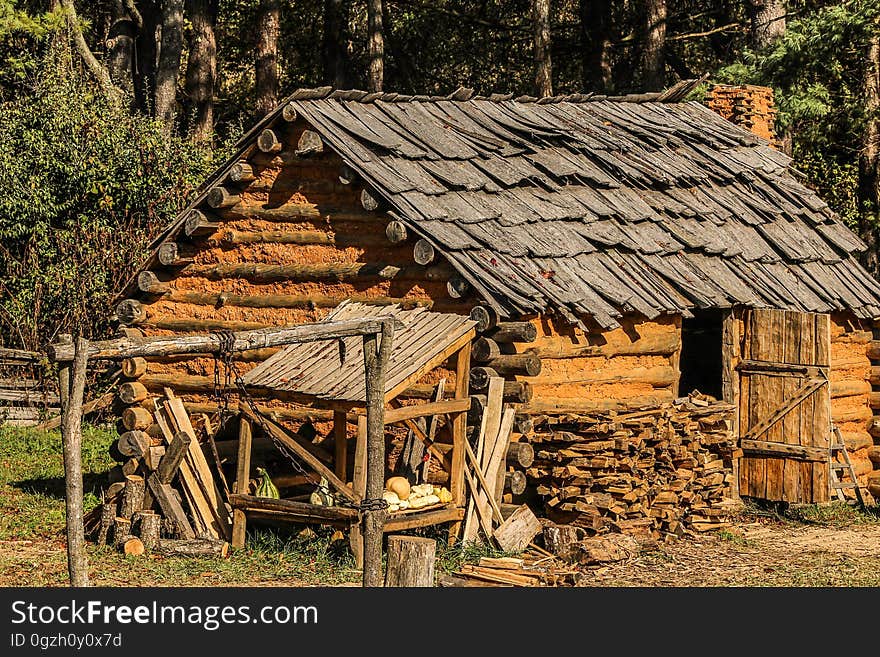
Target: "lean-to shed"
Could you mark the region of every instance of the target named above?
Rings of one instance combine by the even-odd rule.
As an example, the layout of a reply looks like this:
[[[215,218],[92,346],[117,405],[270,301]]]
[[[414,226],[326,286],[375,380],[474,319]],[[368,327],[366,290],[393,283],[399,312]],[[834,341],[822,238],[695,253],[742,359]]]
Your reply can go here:
[[[472,395],[495,373],[512,382],[505,390],[521,416],[618,410],[661,404],[696,389],[738,405],[737,434],[748,439],[739,484],[743,495],[793,501],[825,500],[827,476],[801,475],[781,463],[806,458],[812,468],[829,468],[816,454],[828,448],[830,422],[839,427],[862,482],[880,485],[871,468],[875,460],[871,359],[880,354],[872,339],[873,321],[880,317],[880,286],[857,262],[866,246],[797,175],[788,156],[696,102],[682,102],[691,85],[684,82],[664,93],[617,97],[580,94],[541,99],[503,95],[477,96],[463,89],[442,97],[318,89],[296,91],[243,138],[234,155],[207,180],[191,204],[157,240],[151,257],[122,291],[115,315],[121,324],[148,333],[242,329],[319,320],[344,300],[473,315],[482,335],[474,344],[470,383]],[[171,385],[191,393],[190,407],[208,409],[215,365],[205,358],[151,363],[134,370],[148,391]],[[262,352],[243,355],[243,370],[271,356]],[[276,401],[281,416],[297,420],[302,412]],[[778,411],[788,408],[787,421],[764,426]],[[419,383],[428,390],[436,374]],[[781,484],[791,470],[792,486]]]

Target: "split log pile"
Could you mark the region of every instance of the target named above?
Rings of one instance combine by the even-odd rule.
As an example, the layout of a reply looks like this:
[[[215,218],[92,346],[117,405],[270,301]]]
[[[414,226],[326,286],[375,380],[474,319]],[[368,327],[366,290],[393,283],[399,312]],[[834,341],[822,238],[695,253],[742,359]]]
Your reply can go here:
[[[441,587],[495,587],[499,586],[528,587],[558,587],[575,585],[578,572],[547,553],[529,550],[520,557],[504,557],[500,558],[482,557],[476,565],[469,564],[463,565],[451,575],[440,577],[438,582]]]
[[[119,463],[111,472],[111,483],[105,494],[103,503],[85,517],[86,532],[95,536],[97,543],[111,545],[126,554],[137,556],[149,551],[167,555],[194,556],[227,556],[231,534],[231,508],[221,468],[210,466],[181,400],[168,391],[165,398],[152,400],[153,411],[141,406],[132,406],[124,410],[122,421],[127,429],[110,447],[110,452]]]
[[[525,472],[543,500],[546,517],[557,523],[581,527],[590,535],[618,532],[645,539],[680,536],[689,531],[703,532],[727,527],[730,511],[739,505],[732,500],[733,460],[740,455],[731,426],[735,409],[729,404],[708,401],[694,397],[650,409],[621,414],[565,415],[536,418],[536,430],[527,437],[535,449],[535,462]]]

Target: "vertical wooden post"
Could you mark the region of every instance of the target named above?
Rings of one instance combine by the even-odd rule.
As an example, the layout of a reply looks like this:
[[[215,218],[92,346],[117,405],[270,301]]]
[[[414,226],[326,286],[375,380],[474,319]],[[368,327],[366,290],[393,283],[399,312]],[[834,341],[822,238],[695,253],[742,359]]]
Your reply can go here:
[[[347,476],[347,436],[346,411],[333,411],[333,418],[334,444],[334,465],[335,473],[340,480],[344,482],[348,481]]]
[[[247,494],[249,477],[252,446],[252,426],[250,420],[240,416],[238,455],[237,460],[236,479],[234,483],[234,490],[236,494]],[[240,548],[244,547],[246,535],[246,515],[244,510],[235,508],[233,512],[233,523],[231,544],[233,548]]]
[[[739,372],[736,368],[740,360],[740,340],[739,321],[736,310],[731,310],[724,315],[722,327],[722,395],[724,401],[734,405],[734,419],[732,429],[735,437],[739,439],[739,418],[740,414],[739,403],[740,387]],[[739,472],[740,458],[735,456],[732,460],[732,473],[731,498],[738,501],[740,500]]]
[[[72,370],[66,362],[60,371],[59,376],[63,407],[61,427],[65,475],[67,548],[69,578],[71,586],[78,587],[89,586],[83,522],[83,486],[81,456],[82,429],[81,425],[83,396],[86,380],[86,369],[88,357],[88,341],[79,337],[76,342]],[[69,343],[71,336],[64,336]]]
[[[453,433],[453,445],[450,478],[450,490],[455,506],[464,507],[464,484],[465,452],[464,441],[467,440],[466,434],[467,424],[467,412],[461,412],[454,417],[452,429]],[[466,399],[469,394],[469,383],[471,348],[472,343],[468,342],[458,352],[456,362],[456,374],[455,399]],[[461,529],[461,521],[450,524],[448,541],[451,546],[457,539]]]
[[[352,488],[361,502],[366,496],[366,472],[367,468],[366,459],[367,421],[365,415],[358,415],[357,432],[352,481]],[[356,568],[363,569],[363,537],[359,522],[351,525],[349,539],[352,552],[354,556]]]
[[[365,501],[370,502],[381,500],[384,486],[385,456],[384,433],[384,409],[385,375],[393,341],[394,327],[393,322],[384,322],[379,336],[374,334],[364,336],[363,341],[366,387],[367,459],[367,472]],[[366,509],[363,513],[364,560],[363,579],[363,587],[381,587],[383,580],[381,564],[383,527],[386,513],[384,509]]]

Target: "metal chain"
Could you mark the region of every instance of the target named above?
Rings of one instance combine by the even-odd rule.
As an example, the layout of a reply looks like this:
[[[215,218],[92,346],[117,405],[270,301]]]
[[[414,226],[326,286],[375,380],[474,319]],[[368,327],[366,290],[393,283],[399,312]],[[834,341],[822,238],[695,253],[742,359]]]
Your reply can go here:
[[[230,331],[215,332],[221,339],[218,353],[214,354],[215,366],[215,396],[222,397],[220,422],[222,426],[224,413],[228,414],[229,392],[233,384],[244,401],[249,407],[265,435],[269,437],[274,446],[286,457],[297,473],[303,476],[320,491],[333,499],[336,506],[352,508],[362,511],[371,510],[375,511],[387,509],[389,505],[383,498],[365,499],[359,503],[355,503],[334,493],[311,473],[304,468],[297,457],[289,448],[276,438],[257,407],[256,403],[245,386],[244,381],[233,359],[234,335]],[[225,371],[222,389],[220,383],[220,377],[218,365],[222,361]]]

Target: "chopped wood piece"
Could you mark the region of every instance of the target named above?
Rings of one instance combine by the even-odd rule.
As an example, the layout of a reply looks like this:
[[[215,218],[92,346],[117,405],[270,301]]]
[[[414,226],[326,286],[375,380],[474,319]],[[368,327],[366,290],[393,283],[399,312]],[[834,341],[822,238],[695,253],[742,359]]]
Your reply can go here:
[[[145,547],[141,539],[130,534],[123,539],[119,546],[122,553],[129,556],[142,556],[145,552]]]
[[[310,130],[304,130],[301,135],[297,143],[297,147],[295,153],[299,158],[322,153],[324,149],[323,141],[317,132]]]
[[[148,392],[146,388],[143,384],[136,382],[126,382],[119,386],[117,394],[121,402],[126,405],[133,405],[144,400],[148,397]]]
[[[509,552],[520,552],[525,549],[542,529],[541,523],[528,506],[524,504],[497,528],[494,533],[495,539],[503,550]]]
[[[402,222],[398,221],[390,221],[386,226],[385,232],[388,239],[392,244],[398,244],[407,240],[408,236],[408,230]]]
[[[227,558],[230,545],[226,541],[211,539],[160,539],[155,547],[155,553],[170,556],[199,557],[213,557]]]
[[[136,475],[128,475],[125,479],[122,500],[119,513],[121,517],[131,519],[135,513],[141,509],[143,503],[145,487],[145,482],[143,477]]]
[[[282,150],[283,144],[274,131],[268,128],[260,133],[257,139],[257,145],[260,151],[264,153],[276,153]]]
[[[384,586],[389,587],[434,587],[434,566],[436,547],[436,540],[410,536],[387,536],[387,563]]]

